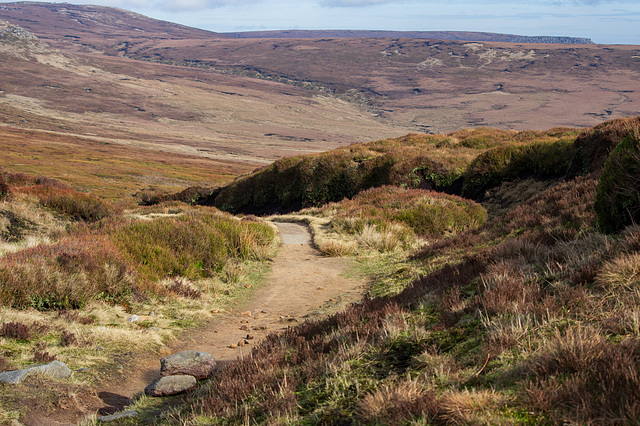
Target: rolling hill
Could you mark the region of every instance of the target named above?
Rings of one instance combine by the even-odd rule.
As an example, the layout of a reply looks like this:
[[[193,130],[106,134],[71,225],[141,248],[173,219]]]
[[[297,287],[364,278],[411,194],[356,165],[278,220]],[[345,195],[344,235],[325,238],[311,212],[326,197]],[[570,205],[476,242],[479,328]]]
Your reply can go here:
[[[432,34],[441,39],[399,38],[400,33],[381,39],[377,33],[353,33],[369,37],[325,37],[324,32],[322,38],[260,38],[242,39],[154,20],[113,8],[34,3],[5,3],[0,10],[0,18],[24,28],[61,50],[74,52],[92,60],[115,64],[115,56],[174,66],[152,73],[210,80],[214,76],[230,86],[252,82],[269,98],[274,81],[299,89],[293,96],[324,96],[328,99],[340,98],[384,126],[397,129],[433,133],[454,131],[466,127],[487,126],[515,130],[533,129],[542,130],[557,126],[587,127],[609,119],[637,114],[639,97],[635,84],[639,77],[640,49],[636,46],[526,43],[523,39],[509,43],[484,40],[515,40],[509,36],[485,35],[483,41],[443,40],[446,36],[477,39],[479,33]],[[260,37],[279,37],[282,33],[263,33]],[[135,68],[150,70],[136,61]],[[313,118],[319,114],[305,114]],[[237,80],[238,76],[251,78]]]

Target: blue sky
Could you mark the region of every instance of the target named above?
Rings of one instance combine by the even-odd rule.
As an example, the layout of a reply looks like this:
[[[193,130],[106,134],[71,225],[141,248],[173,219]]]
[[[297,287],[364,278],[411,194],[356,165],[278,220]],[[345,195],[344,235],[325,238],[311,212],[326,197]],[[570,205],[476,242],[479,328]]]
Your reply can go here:
[[[447,30],[491,32],[524,35],[548,35],[586,37],[603,44],[640,44],[640,0],[531,0],[527,1],[509,0],[408,0],[98,0],[86,1],[67,0],[72,3],[114,6],[134,11],[155,18],[218,32],[287,29],[363,29],[386,30],[419,30],[426,31]]]

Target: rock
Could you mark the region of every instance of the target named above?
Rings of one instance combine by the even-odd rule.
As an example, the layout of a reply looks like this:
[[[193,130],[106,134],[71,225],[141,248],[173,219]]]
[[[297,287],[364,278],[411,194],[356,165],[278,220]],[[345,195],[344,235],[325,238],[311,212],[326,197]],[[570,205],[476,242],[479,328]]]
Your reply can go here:
[[[242,316],[251,317],[252,315],[251,311],[246,311],[241,313],[237,314],[240,316]]]
[[[139,316],[134,314],[135,315],[131,315],[128,319],[129,322],[134,322],[139,321],[140,317]]]
[[[238,347],[237,344],[233,343],[228,346],[228,347],[232,349],[234,349]]]
[[[245,345],[245,341],[240,341],[237,343],[237,347],[238,346],[240,347]]]
[[[174,375],[160,378],[145,388],[145,392],[147,395],[155,397],[175,395],[195,388],[197,382],[195,377],[190,375]]]
[[[245,324],[246,325],[242,325],[239,329],[243,331],[248,331],[249,329],[249,327]]]
[[[205,352],[189,351],[184,351],[161,359],[161,376],[184,375],[189,375],[193,376],[197,379],[202,379],[211,377],[217,368],[216,362],[211,354]]]
[[[18,384],[31,375],[40,374],[53,378],[62,379],[69,377],[71,374],[71,370],[66,365],[66,364],[60,361],[54,361],[48,364],[38,364],[26,367],[25,369],[0,373],[0,382],[11,384]]]
[[[125,418],[130,418],[137,417],[139,413],[135,410],[126,410],[112,415],[100,416],[96,418],[100,422],[109,422]]]

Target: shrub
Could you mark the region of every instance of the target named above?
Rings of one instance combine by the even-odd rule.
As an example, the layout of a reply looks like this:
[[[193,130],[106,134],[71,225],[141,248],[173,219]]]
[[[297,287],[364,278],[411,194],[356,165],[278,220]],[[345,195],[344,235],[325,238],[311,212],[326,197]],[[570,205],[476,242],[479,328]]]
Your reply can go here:
[[[0,304],[21,309],[31,307],[42,310],[55,309],[80,308],[90,301],[97,299],[116,299],[131,293],[134,287],[134,280],[128,267],[123,258],[112,243],[105,237],[93,235],[84,237],[68,238],[56,244],[42,245],[7,255],[0,260],[0,280],[3,284],[0,288]]]
[[[274,229],[264,224],[256,222],[241,221],[213,210],[202,209],[174,217],[166,217],[148,221],[134,222],[124,226],[117,226],[111,232],[111,237],[133,267],[147,280],[156,281],[168,276],[180,276],[190,279],[195,279],[212,276],[221,270],[230,257],[245,260],[265,260],[275,237]]]
[[[610,154],[606,162],[598,184],[594,207],[599,228],[603,231],[609,233],[618,231],[627,225],[640,222],[640,126],[627,135]]]
[[[29,327],[25,324],[18,322],[6,322],[8,323],[3,323],[0,329],[0,336],[20,340],[28,340],[31,336],[31,331]]]
[[[225,211],[238,212],[269,210],[282,210],[289,211],[303,207],[315,206],[352,197],[363,190],[384,185],[399,185],[409,187],[425,187],[443,189],[451,186],[460,175],[462,169],[470,159],[471,151],[475,157],[477,150],[449,144],[450,137],[418,135],[412,134],[402,138],[359,144],[323,153],[282,159],[248,176],[240,178],[220,191],[214,202],[215,206]],[[453,153],[457,147],[458,154]]]
[[[400,224],[411,230],[411,233],[423,236],[441,235],[447,233],[456,233],[468,229],[476,228],[485,222],[487,218],[486,210],[480,205],[474,202],[457,196],[419,189],[407,189],[391,186],[384,186],[377,188],[373,188],[360,193],[352,199],[326,205],[322,208],[309,211],[315,214],[321,214],[333,216],[332,225],[334,229],[351,234],[361,234],[366,227],[376,228],[380,232],[386,232],[392,224]],[[413,237],[407,234],[407,238]]]
[[[74,346],[78,344],[78,340],[75,334],[72,332],[65,330],[63,330],[61,334],[60,341],[60,345],[64,347]]]
[[[38,363],[49,363],[56,360],[55,355],[50,354],[46,349],[46,342],[38,342],[33,349],[33,354],[32,361]]]
[[[640,116],[635,117],[624,118],[608,121],[583,132],[576,138],[574,145],[575,155],[571,162],[568,172],[568,177],[573,177],[590,173],[600,171],[606,162],[610,152],[633,131],[640,128]]]
[[[513,145],[503,146],[490,150],[479,156],[471,163],[464,174],[463,195],[474,198],[480,196],[489,188],[499,185],[504,181],[518,178],[534,176],[540,178],[547,178],[564,176],[568,168],[574,153],[573,140],[570,136],[553,142],[535,143],[524,145]]]
[[[183,278],[174,278],[167,283],[167,289],[171,292],[175,294],[186,298],[195,299],[201,299],[202,293],[198,289],[194,288],[192,284],[187,280]]]
[[[582,424],[628,424],[635,423],[640,415],[640,347],[638,340],[626,340],[618,344],[609,342],[597,331],[585,329],[577,329],[557,334],[539,356],[532,358],[529,363],[534,379],[526,388],[527,401],[530,407],[547,415],[553,423],[564,423],[568,422]]]
[[[11,363],[8,359],[1,355],[0,356],[0,372],[10,371],[14,369],[12,364]]]
[[[82,220],[88,222],[94,222],[113,215],[115,211],[111,205],[98,197],[71,190],[54,190],[48,187],[47,190],[40,192],[39,196],[41,204],[75,220]]]
[[[0,173],[0,201],[8,196],[10,192],[10,188],[8,184],[5,179],[4,173]]]

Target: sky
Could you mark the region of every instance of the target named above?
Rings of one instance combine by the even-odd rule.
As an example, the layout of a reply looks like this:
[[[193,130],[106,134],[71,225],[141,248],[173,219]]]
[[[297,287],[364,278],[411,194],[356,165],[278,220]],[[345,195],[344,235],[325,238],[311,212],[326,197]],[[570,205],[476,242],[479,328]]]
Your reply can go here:
[[[150,17],[217,32],[305,29],[398,30],[403,31],[475,31],[535,36],[539,35],[585,37],[601,44],[631,44],[640,45],[640,0],[390,0],[89,0],[66,0],[71,3],[113,6],[137,12]]]

